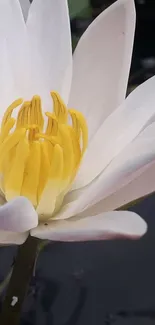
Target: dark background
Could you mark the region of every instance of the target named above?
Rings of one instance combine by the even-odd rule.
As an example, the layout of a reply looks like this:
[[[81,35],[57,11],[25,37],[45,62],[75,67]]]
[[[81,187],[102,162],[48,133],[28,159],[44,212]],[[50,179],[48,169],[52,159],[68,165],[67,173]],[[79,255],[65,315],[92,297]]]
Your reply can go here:
[[[132,63],[130,81],[130,85],[137,85],[142,82],[155,73],[155,0],[135,0],[136,9],[137,15],[137,19],[135,41],[133,55],[133,59]],[[80,37],[91,21],[100,13],[111,4],[117,0],[90,0],[90,5],[91,9],[88,16],[86,12],[82,13],[71,22],[72,32],[74,36]]]
[[[154,324],[155,320],[155,202],[155,196],[153,195],[134,207],[133,210],[140,214],[147,222],[149,227],[148,233],[139,241],[119,241],[80,243],[52,243],[45,247],[38,260],[36,271],[36,277],[32,279],[28,294],[23,307],[23,311],[21,321],[21,325],[107,325],[111,324],[120,325],[149,325]],[[154,39],[155,23],[155,0],[137,0],[136,4],[137,10],[137,26],[132,68],[131,70],[130,85],[134,87],[150,76],[154,74],[155,66],[155,43]],[[113,1],[93,0],[91,2],[92,8],[91,15],[85,18],[82,14],[71,22],[73,37],[78,38],[94,17]],[[0,250],[0,281],[3,281],[9,271],[16,253],[17,247],[2,247]]]

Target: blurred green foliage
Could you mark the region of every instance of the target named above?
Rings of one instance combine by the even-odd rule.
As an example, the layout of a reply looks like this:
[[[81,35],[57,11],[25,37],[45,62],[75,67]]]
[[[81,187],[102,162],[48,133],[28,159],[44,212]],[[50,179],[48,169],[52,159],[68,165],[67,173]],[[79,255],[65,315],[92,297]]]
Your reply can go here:
[[[84,10],[89,7],[89,0],[68,0],[70,15],[71,18],[73,18],[78,15]]]

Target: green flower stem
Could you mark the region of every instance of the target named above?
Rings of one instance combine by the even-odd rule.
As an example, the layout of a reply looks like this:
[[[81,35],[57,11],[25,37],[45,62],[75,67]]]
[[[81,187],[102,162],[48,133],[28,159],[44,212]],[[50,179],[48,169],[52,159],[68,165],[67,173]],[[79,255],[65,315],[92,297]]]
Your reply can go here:
[[[36,257],[35,258],[33,272],[33,277],[35,277],[36,269],[37,261],[40,253],[44,248],[46,246],[51,242],[48,240],[42,240],[39,244],[37,248]]]
[[[0,296],[2,294],[9,282],[10,281],[13,269],[13,266],[8,273],[6,277],[0,284]]]
[[[36,257],[38,254],[38,247],[41,241],[39,239],[35,238],[29,236],[27,240],[24,244],[20,246],[18,250],[16,260],[13,269],[9,284],[7,289],[5,298],[2,304],[2,309],[0,315],[0,324],[7,325],[19,325],[20,321],[21,311],[24,299],[27,293],[30,281],[33,274],[34,266],[36,261]]]

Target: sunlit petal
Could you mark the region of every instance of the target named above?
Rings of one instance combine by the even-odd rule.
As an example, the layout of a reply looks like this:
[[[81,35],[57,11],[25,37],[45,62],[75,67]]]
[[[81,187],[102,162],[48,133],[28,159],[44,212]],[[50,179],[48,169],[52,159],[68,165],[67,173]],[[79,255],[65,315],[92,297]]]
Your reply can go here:
[[[110,116],[105,121],[97,132],[90,144],[84,158],[83,163],[81,167],[75,183],[73,189],[83,187],[88,184],[99,175],[116,156],[138,135],[148,122],[155,113],[155,77],[148,80],[137,88],[132,92],[118,109]]]
[[[25,23],[22,12],[20,4],[18,0],[6,0],[4,1],[0,1],[0,37],[4,37],[7,54],[9,61],[10,68],[13,75],[15,85],[19,91],[22,96],[27,95],[30,84],[31,79],[29,73],[30,73],[29,50]],[[7,86],[7,88],[8,94],[10,90]],[[16,96],[16,94],[13,95]]]
[[[64,100],[68,102],[68,98],[70,89],[72,65],[72,53],[71,44],[70,25],[67,0],[42,0],[33,0],[33,1],[30,7],[27,23],[28,30],[31,47],[31,54],[33,62],[34,73],[35,77],[36,93],[39,93],[42,97],[47,97],[48,92],[52,89],[59,92]],[[50,107],[46,106],[46,110]]]
[[[155,152],[154,148],[155,138],[155,122],[149,126],[130,144],[113,160],[101,175],[97,178],[89,185],[81,190],[77,190],[73,191],[67,195],[65,201],[64,205],[59,213],[55,218],[60,219],[67,218],[77,214],[107,197],[123,186],[124,186],[137,177],[137,172],[142,168],[155,160]]]
[[[73,78],[70,97],[69,106],[74,107],[81,110],[87,119],[89,128],[89,136],[91,139],[107,116],[111,114],[121,103],[125,97],[132,52],[135,24],[135,15],[134,0],[118,0],[106,10],[102,12],[88,28],[81,38],[78,44],[73,57]]]
[[[92,213],[101,213],[101,211],[107,211],[117,209],[121,207],[129,204],[130,207],[130,201],[132,207],[132,202],[144,197],[153,192],[155,192],[155,162],[153,162],[142,168],[140,172],[141,173],[137,172],[137,175],[134,180],[130,181],[127,185],[122,187],[111,195],[99,202],[94,206],[89,209],[88,214],[90,210],[91,212]]]

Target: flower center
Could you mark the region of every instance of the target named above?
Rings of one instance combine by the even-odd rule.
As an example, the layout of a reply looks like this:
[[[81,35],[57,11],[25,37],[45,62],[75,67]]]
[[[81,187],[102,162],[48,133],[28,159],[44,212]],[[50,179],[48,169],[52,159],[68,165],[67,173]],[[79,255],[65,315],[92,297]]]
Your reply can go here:
[[[1,126],[0,139],[0,189],[4,194],[7,201],[17,196],[21,195],[27,197],[32,203],[37,210],[40,219],[45,220],[51,217],[59,208],[75,177],[88,142],[88,134],[86,122],[82,114],[75,110],[67,110],[66,106],[57,92],[51,92],[53,103],[53,112],[46,112],[47,122],[46,127],[42,111],[41,100],[39,96],[34,96],[31,101],[23,102],[23,99],[18,99],[9,106],[4,115]],[[13,110],[20,106],[16,120],[12,116]],[[67,122],[70,116],[71,123]]]

